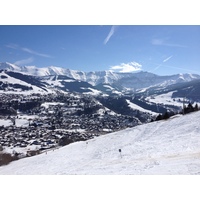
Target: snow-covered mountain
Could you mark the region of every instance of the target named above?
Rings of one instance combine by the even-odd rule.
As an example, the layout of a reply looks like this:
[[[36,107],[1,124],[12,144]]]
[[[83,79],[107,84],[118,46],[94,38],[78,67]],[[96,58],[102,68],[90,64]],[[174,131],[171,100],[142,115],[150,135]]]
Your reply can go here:
[[[139,175],[144,174],[165,175],[167,174],[176,175],[180,174],[185,175],[196,175],[200,174],[200,125],[199,120],[200,116],[200,112],[196,112],[188,115],[177,115],[170,119],[146,124],[127,129],[122,131],[111,133],[107,135],[100,136],[90,140],[73,143],[61,148],[49,151],[39,155],[28,158],[21,159],[0,167],[0,174],[8,175],[9,174],[65,174],[98,174],[102,175],[107,174],[137,174]]]
[[[93,85],[96,85],[100,83],[113,83],[113,81],[118,80],[121,76],[123,74],[119,75],[114,73],[110,71],[89,72],[78,71],[76,70],[72,70],[64,68],[52,66],[47,67],[39,68],[35,66],[25,66],[21,67],[7,62],[5,63],[0,63],[0,69],[4,70],[8,70],[12,71],[25,73],[29,75],[38,76],[43,76],[60,75],[64,75],[74,79],[87,82]]]
[[[47,88],[56,88],[63,91],[68,92],[76,92],[85,94],[89,94],[96,95],[102,92],[98,90],[97,89],[87,82],[82,81],[74,79],[75,78],[69,78],[68,76],[64,75],[50,75],[52,76],[47,76],[39,77],[39,79],[42,83],[46,84]]]
[[[0,70],[0,93],[8,93],[12,94],[17,93],[26,94],[28,95],[34,93],[38,93],[43,94],[48,93],[52,93],[53,91],[47,88],[45,84],[44,84],[33,76],[26,75],[21,73],[10,71],[6,71]]]
[[[89,83],[70,78],[64,75],[60,75],[38,76],[27,75],[26,73],[17,72],[9,70],[0,70],[0,93],[15,94],[27,94],[25,95],[34,94],[42,94],[55,93],[56,91],[65,92],[76,92],[84,94],[98,95],[102,92],[98,90],[90,84]]]
[[[136,90],[140,89],[156,87],[163,88],[168,86],[171,85],[179,83],[190,82],[190,81],[200,79],[200,76],[196,74],[179,74],[167,76],[159,76],[155,74],[147,72],[141,72],[137,73],[133,73],[128,75],[130,76],[126,76],[116,81],[114,84],[118,86],[118,87],[132,89],[132,90]]]
[[[62,75],[81,81],[87,82],[93,86],[100,84],[107,84],[112,85],[121,89],[127,89],[134,90],[148,87],[157,86],[166,86],[182,82],[187,82],[193,80],[200,79],[200,75],[194,74],[180,74],[168,76],[159,76],[152,73],[147,72],[129,73],[118,73],[110,71],[83,72],[83,71],[72,70],[64,68],[52,66],[48,67],[39,68],[35,66],[25,66],[21,67],[13,64],[7,63],[0,63],[0,69],[4,70],[8,70],[18,72],[25,73],[29,75],[38,76]]]

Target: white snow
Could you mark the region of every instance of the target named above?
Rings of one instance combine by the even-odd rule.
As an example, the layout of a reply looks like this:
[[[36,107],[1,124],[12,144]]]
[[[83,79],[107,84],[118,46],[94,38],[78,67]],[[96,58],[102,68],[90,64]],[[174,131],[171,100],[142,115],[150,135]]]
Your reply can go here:
[[[145,109],[131,102],[129,101],[131,100],[126,100],[130,108],[131,108],[135,110],[140,110],[138,111],[149,113],[153,115],[158,115],[158,113],[148,110]]]
[[[180,101],[178,100],[181,98],[173,98],[172,100],[172,94],[176,91],[171,91],[173,92],[170,92],[159,95],[150,96],[146,98],[147,101],[159,104],[164,104],[177,106],[182,107],[183,105],[184,104]]]
[[[2,79],[1,77],[1,81],[4,83],[8,83],[17,84],[29,87],[32,87],[32,90],[24,91],[23,91],[20,89],[14,89],[14,90],[15,91],[10,91],[8,86],[4,92],[4,90],[0,90],[0,93],[15,94],[25,94],[27,95],[35,93],[45,94],[50,93],[54,93],[54,91],[50,90],[46,91],[41,88],[38,87],[25,82],[10,76],[3,71],[3,72],[0,73],[0,75],[7,77],[8,78]],[[12,89],[13,90],[13,87]]]
[[[54,74],[64,75],[64,69],[60,67],[53,66],[49,66],[51,67],[47,67],[54,72],[56,73]]]
[[[109,85],[103,85],[105,88],[109,88],[105,90],[108,91],[112,91],[113,94],[119,94],[119,95],[123,93],[116,90],[112,87]]]
[[[8,127],[7,126],[13,125],[13,122],[9,119],[0,119],[0,126]]]
[[[64,87],[59,80],[51,81],[53,80],[45,80],[45,82],[52,86]]]
[[[88,87],[90,88],[87,88],[81,87],[81,89],[88,89],[92,91],[90,92],[83,92],[83,94],[87,94],[90,95],[88,94],[93,95],[97,95],[101,94],[101,91]]]
[[[105,87],[111,90],[115,89],[109,85],[102,85]]]
[[[69,80],[62,80],[65,82],[75,82],[75,80],[71,79],[67,79]]]
[[[29,119],[34,119],[39,117],[36,115],[29,115],[31,116],[25,115],[18,115],[18,118],[15,117],[15,123],[16,127],[25,127],[29,126]],[[4,126],[5,127],[13,125],[13,121],[10,119],[0,119],[0,126]]]
[[[4,79],[1,79],[1,81],[5,83],[9,83],[16,84],[17,83],[18,84],[22,84],[26,86],[30,86],[28,87],[32,86],[32,85],[18,79],[12,77],[7,74],[6,74],[3,70],[0,74],[8,78]]]
[[[165,105],[169,105],[176,106],[180,108],[180,110],[182,110],[183,104],[183,98],[172,98],[172,96],[173,92],[176,92],[174,91],[166,93],[159,95],[154,95],[146,97],[145,100],[149,101],[147,102],[153,103]],[[185,105],[187,106],[189,104],[190,100],[191,99],[184,98]],[[193,105],[194,107],[196,103],[199,107],[200,105],[200,103],[198,102],[194,102]]]
[[[16,119],[15,122],[16,127],[25,127],[29,126],[29,121],[26,119]]]
[[[164,175],[169,174],[180,174],[184,175],[189,174],[200,174],[200,125],[199,120],[200,116],[200,112],[197,112],[167,120],[160,121],[138,126],[121,131],[105,135],[86,141],[73,143],[62,148],[35,156],[18,160],[11,163],[5,166],[0,166],[0,174],[52,174],[104,174],[152,174],[156,175],[160,174]],[[121,154],[119,151],[121,148]]]
[[[42,82],[45,82],[49,84],[49,85],[53,87],[56,86],[60,87],[64,87],[65,86],[61,83],[62,81],[67,82],[75,82],[75,80],[71,79],[61,80],[57,79],[59,77],[55,76],[52,76],[49,80],[45,80]],[[56,79],[55,81],[54,78],[56,78]]]
[[[46,103],[42,103],[41,106],[42,107],[46,108],[47,110],[49,107],[50,106],[63,105],[64,105],[64,103],[54,102],[44,102]]]
[[[14,64],[12,64],[8,62],[5,63],[9,66],[10,66],[11,69],[16,71],[20,71],[22,69],[20,67]]]

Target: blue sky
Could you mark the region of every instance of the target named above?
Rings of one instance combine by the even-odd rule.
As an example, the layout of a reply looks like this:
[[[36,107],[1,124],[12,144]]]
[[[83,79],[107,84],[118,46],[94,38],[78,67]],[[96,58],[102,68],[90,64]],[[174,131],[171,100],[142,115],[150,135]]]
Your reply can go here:
[[[196,73],[200,74],[200,26],[185,25],[181,26],[171,25],[124,25],[118,26],[104,25],[106,26],[98,25],[60,25],[41,25],[36,26],[30,25],[17,26],[9,25],[0,25],[0,62],[8,62],[23,66],[26,65],[34,65],[38,67],[56,66],[70,69],[86,71],[92,71],[111,70],[121,72],[129,72],[146,71],[161,75],[167,75],[179,73]]]

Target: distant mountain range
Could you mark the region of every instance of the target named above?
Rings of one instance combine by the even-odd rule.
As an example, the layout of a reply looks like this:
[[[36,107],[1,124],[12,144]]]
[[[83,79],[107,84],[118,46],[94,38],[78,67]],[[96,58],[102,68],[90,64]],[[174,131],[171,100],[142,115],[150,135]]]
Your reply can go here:
[[[179,74],[167,76],[159,76],[155,74],[147,72],[129,73],[118,73],[110,71],[85,72],[81,71],[67,69],[59,67],[52,66],[48,67],[40,68],[33,66],[18,66],[7,62],[5,63],[0,63],[0,69],[5,70],[22,73],[28,75],[43,77],[55,76],[62,75],[62,77],[66,77],[71,78],[78,81],[86,82],[93,86],[104,84],[112,85],[111,86],[120,90],[132,90],[134,91],[142,88],[146,88],[158,86],[162,86],[165,87],[172,84],[188,82],[194,80],[200,79],[200,75],[196,74]]]
[[[27,66],[23,67],[8,63],[0,63],[0,93],[16,93],[31,94],[36,93],[45,94],[50,93],[65,92],[85,94],[95,96],[113,95],[116,96],[128,96],[133,99],[131,101],[142,108],[148,110],[150,106],[152,111],[160,112],[162,106],[161,104],[165,105],[165,110],[167,109],[166,105],[172,107],[176,106],[181,107],[182,105],[183,98],[193,102],[200,102],[200,75],[196,74],[179,74],[168,76],[159,76],[155,74],[147,72],[129,73],[117,73],[110,71],[89,72],[85,72],[55,67],[38,68],[34,66]],[[160,108],[158,108],[160,104]]]

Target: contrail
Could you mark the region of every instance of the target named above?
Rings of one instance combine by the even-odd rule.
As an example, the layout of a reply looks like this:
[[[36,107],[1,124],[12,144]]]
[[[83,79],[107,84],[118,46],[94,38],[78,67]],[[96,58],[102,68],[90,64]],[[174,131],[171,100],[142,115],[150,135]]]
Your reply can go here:
[[[46,54],[39,53],[28,48],[23,48],[25,47],[21,48],[21,50],[29,53],[32,54],[43,57],[51,58],[49,57],[52,57]]]
[[[171,56],[169,57],[162,61],[165,62],[166,62],[174,56]]]
[[[185,71],[193,73],[198,73],[199,75],[199,71],[187,69],[181,67],[167,66],[165,65],[164,67],[175,69],[179,69]]]
[[[150,72],[155,71],[161,67],[164,68],[178,69],[184,71],[189,72],[187,73],[191,72],[189,73],[195,73],[199,74],[199,71],[187,69],[180,67],[171,66],[167,65],[163,65],[158,63],[151,63],[158,66],[153,69],[148,71]]]
[[[104,44],[107,44],[108,40],[109,41],[111,37],[115,32],[118,26],[112,26],[110,31],[105,40],[104,39]]]

